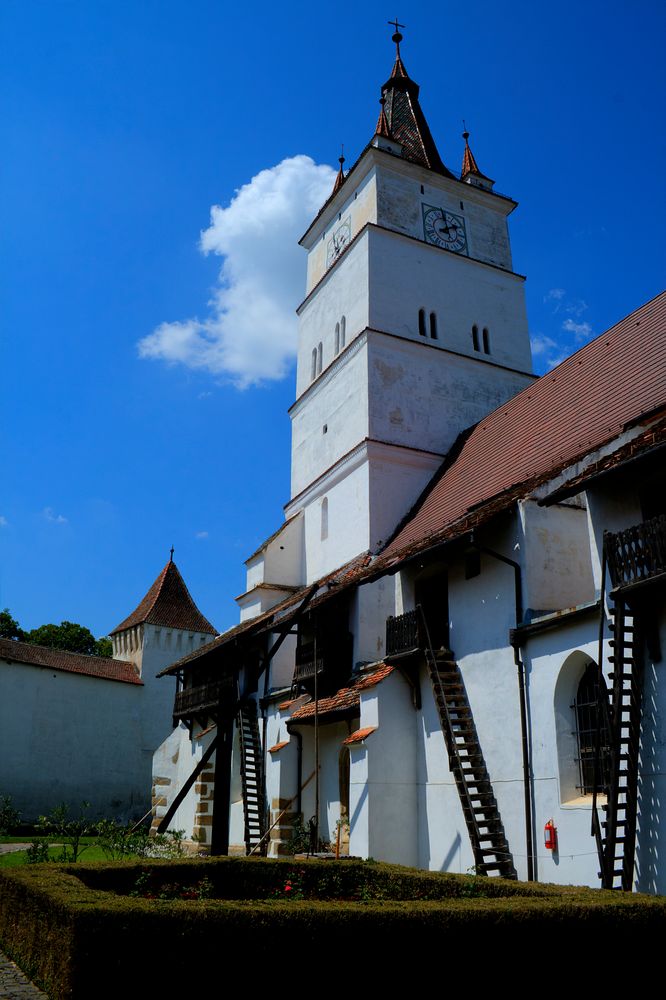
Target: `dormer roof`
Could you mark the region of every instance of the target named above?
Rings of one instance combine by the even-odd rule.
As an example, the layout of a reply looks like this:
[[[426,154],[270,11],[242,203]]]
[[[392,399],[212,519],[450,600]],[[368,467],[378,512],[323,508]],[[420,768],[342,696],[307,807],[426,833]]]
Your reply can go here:
[[[176,565],[171,559],[163,569],[135,610],[112,631],[110,635],[123,631],[136,625],[146,623],[164,627],[217,635],[217,631],[199,610],[192,598]]]

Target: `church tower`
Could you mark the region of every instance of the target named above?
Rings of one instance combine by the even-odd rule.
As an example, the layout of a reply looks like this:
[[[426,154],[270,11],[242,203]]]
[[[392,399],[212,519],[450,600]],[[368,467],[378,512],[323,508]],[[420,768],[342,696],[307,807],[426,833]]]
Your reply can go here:
[[[306,297],[300,306],[296,401],[289,410],[292,422],[292,475],[287,517],[303,512],[306,581],[314,580],[366,550],[375,551],[390,535],[438,467],[459,434],[527,385],[533,377],[524,293],[524,278],[513,270],[507,221],[517,202],[493,191],[493,181],[481,172],[472,153],[466,131],[462,173],[457,177],[442,161],[419,102],[419,86],[409,77],[400,53],[402,36],[395,26],[396,57],[390,77],[381,89],[380,112],[373,138],[345,176],[342,157],[333,192],[300,241],[308,254]]]

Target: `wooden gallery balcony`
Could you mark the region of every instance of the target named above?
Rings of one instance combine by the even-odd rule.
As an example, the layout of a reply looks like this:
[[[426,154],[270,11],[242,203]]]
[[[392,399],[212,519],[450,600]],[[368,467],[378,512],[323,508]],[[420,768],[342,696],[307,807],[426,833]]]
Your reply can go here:
[[[610,577],[614,589],[627,589],[661,580],[666,582],[666,515],[661,515],[616,533],[604,532],[604,543]]]
[[[294,683],[299,683],[313,679],[315,675],[338,673],[341,669],[351,671],[351,664],[353,645],[353,636],[349,633],[343,633],[341,637],[334,640],[324,640],[316,644],[316,661],[315,657],[315,642],[303,643],[296,648],[295,658]]]
[[[386,657],[398,657],[416,653],[425,648],[426,644],[426,639],[422,613],[419,607],[413,610],[397,616],[390,616],[386,622]]]
[[[176,694],[173,713],[174,719],[189,718],[198,715],[216,715],[220,704],[228,703],[234,695],[233,676],[227,676],[183,689]]]

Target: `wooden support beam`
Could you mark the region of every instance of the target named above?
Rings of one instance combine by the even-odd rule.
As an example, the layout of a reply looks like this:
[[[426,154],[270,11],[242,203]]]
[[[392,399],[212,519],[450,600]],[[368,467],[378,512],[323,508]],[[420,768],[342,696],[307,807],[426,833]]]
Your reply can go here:
[[[189,777],[181,787],[157,828],[158,833],[166,832],[170,822],[178,808],[194,784],[197,778],[208,762],[216,749],[218,740],[218,736],[216,735]]]

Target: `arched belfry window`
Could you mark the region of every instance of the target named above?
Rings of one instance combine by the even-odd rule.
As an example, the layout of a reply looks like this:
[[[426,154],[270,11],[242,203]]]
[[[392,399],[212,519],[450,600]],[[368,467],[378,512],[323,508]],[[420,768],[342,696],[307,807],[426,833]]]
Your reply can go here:
[[[336,356],[339,353],[341,344],[340,343],[340,323],[338,322],[335,326],[335,352]]]
[[[343,315],[340,322],[340,349],[343,349],[345,347],[346,339],[346,317]]]
[[[418,320],[419,334],[424,337],[428,336],[427,335],[426,326],[426,314],[425,309],[421,308],[418,314]]]
[[[489,329],[484,327],[482,332],[483,342],[483,350],[485,354],[490,354],[489,337]]]
[[[472,332],[473,350],[479,352],[480,350],[479,330],[476,324],[472,326]]]
[[[431,339],[438,339],[437,326],[437,318],[435,312],[430,312],[430,335]]]

